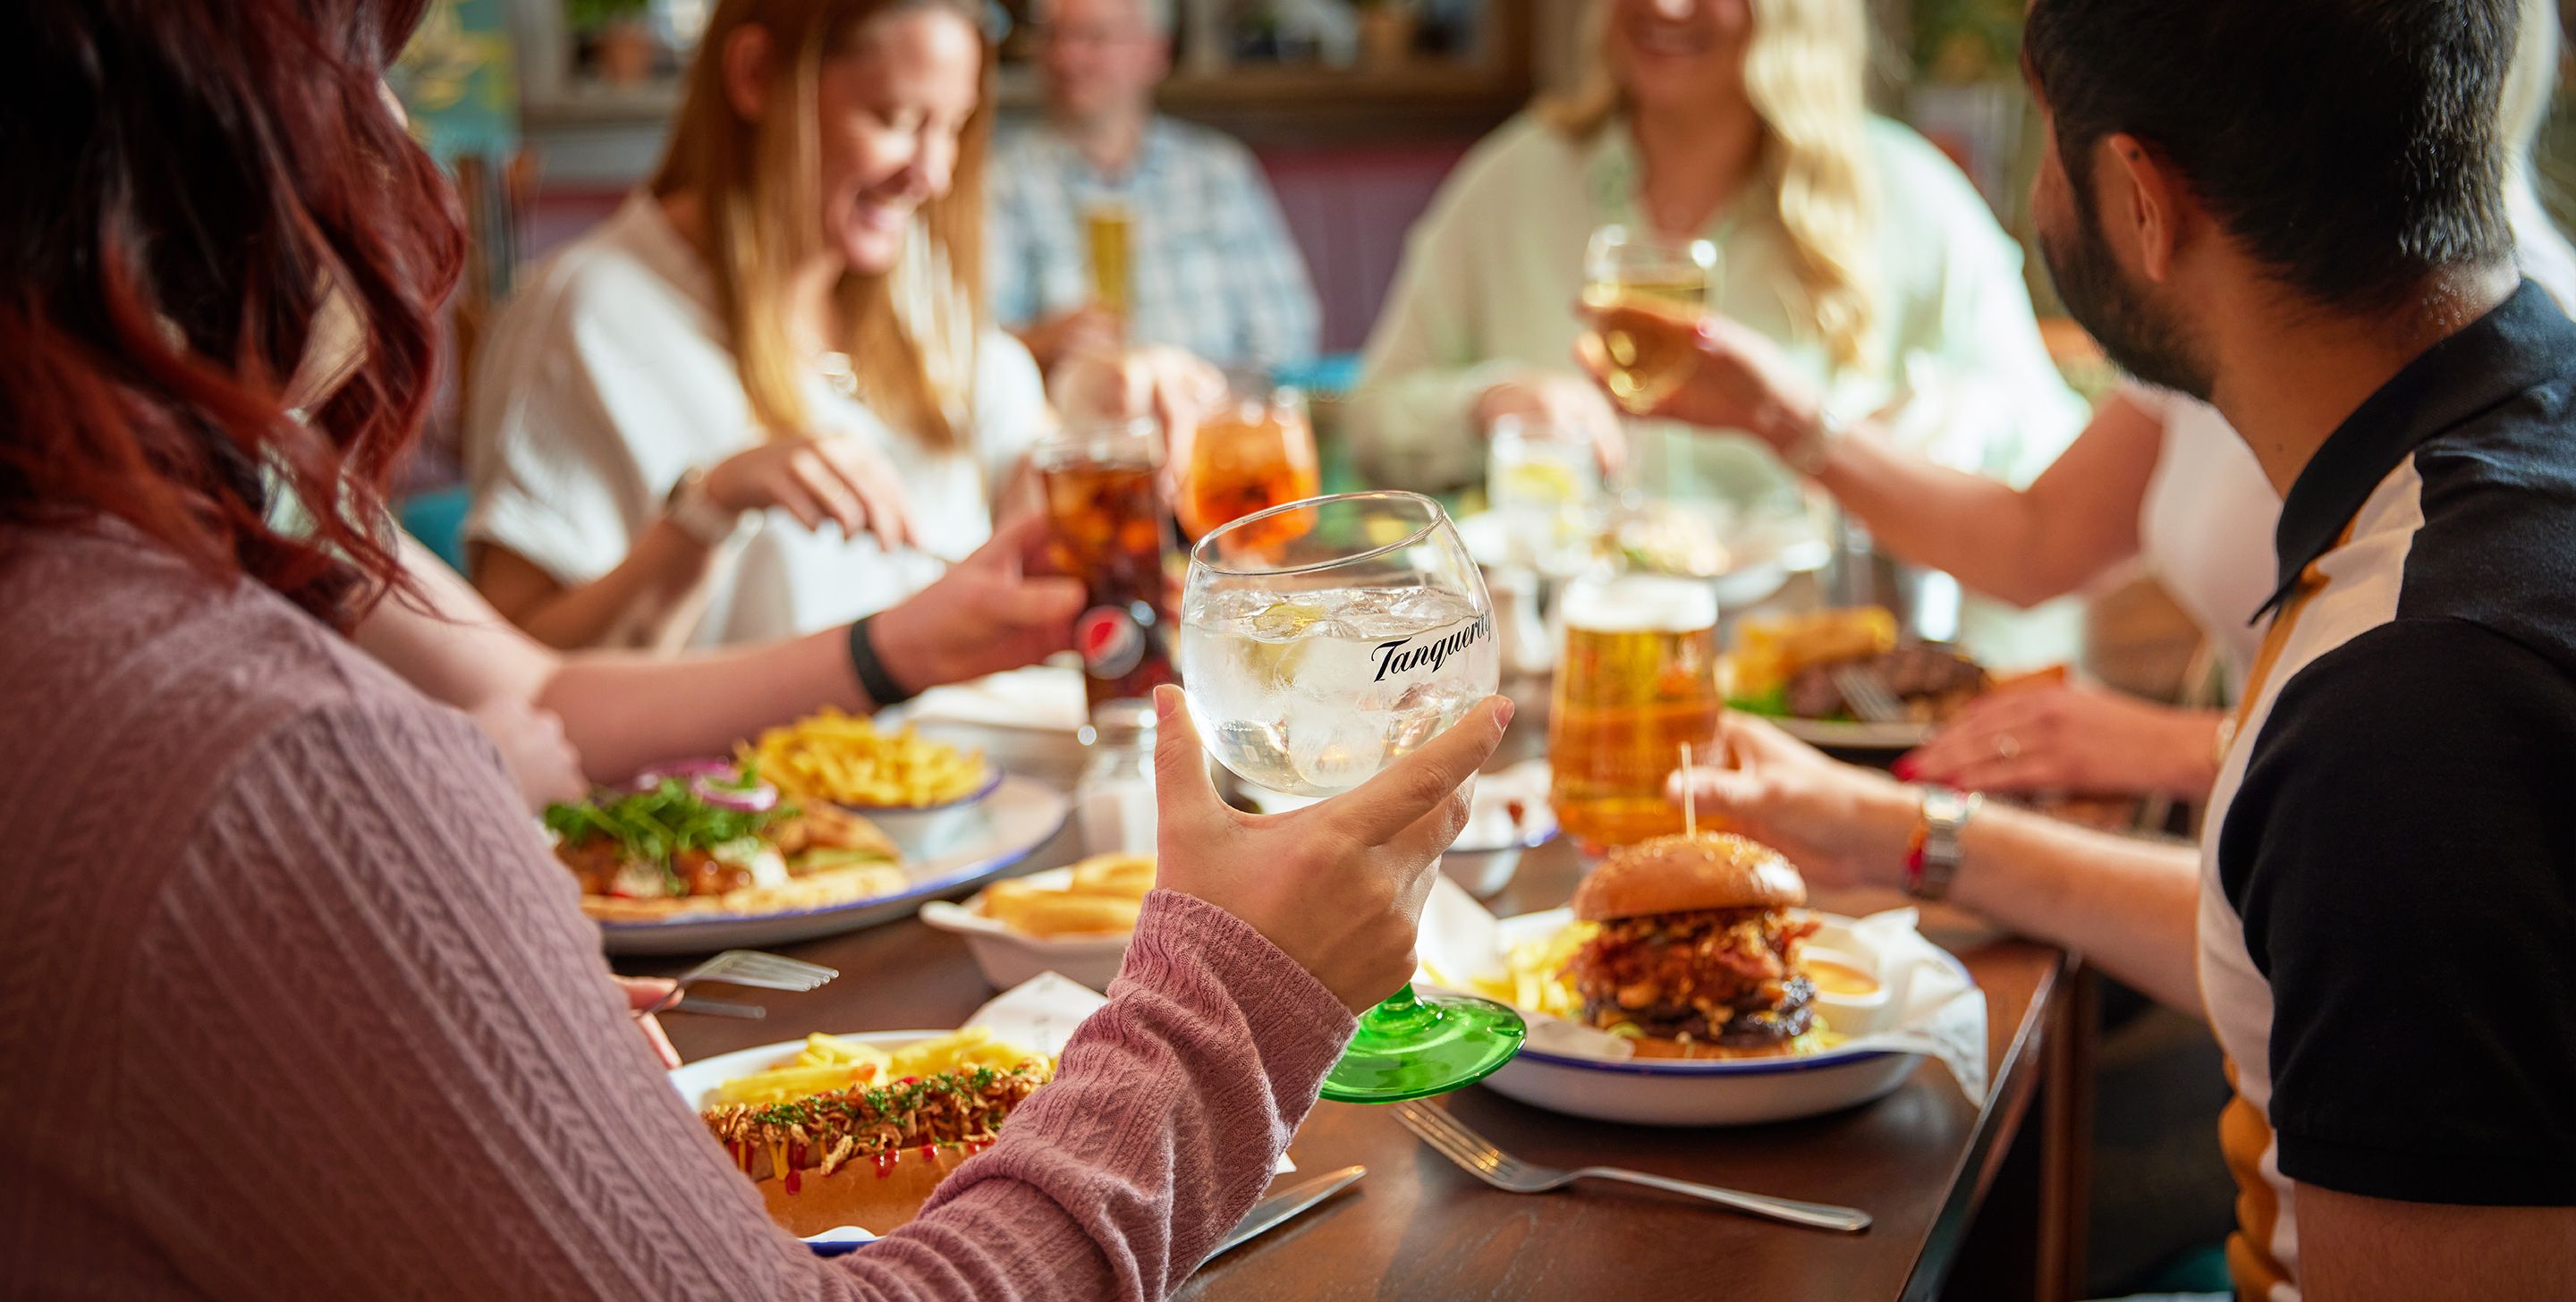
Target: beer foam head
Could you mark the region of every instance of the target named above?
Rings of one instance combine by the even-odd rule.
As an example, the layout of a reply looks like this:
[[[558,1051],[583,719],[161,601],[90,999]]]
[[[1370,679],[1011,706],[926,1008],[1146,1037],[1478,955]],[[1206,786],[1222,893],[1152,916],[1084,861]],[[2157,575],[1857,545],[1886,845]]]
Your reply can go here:
[[[1563,616],[1569,626],[1595,632],[1689,632],[1714,628],[1719,616],[1714,586],[1706,579],[1648,574],[1625,574],[1606,581],[1575,583],[1564,598]]]

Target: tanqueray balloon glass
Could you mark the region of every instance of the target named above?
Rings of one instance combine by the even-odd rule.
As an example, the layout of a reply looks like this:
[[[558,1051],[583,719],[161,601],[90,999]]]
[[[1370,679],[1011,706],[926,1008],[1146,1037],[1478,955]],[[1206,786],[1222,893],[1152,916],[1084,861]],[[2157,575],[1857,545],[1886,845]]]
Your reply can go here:
[[[1461,719],[1499,684],[1500,656],[1483,579],[1442,507],[1417,493],[1367,491],[1296,502],[1245,517],[1207,535],[1193,548],[1185,588],[1179,648],[1182,683],[1195,723],[1218,760],[1247,783],[1292,795],[1327,796],[1354,788]],[[1501,1003],[1461,996],[1419,996],[1409,986],[1363,1015],[1354,1041],[1324,1084],[1323,1097],[1349,1102],[1391,1102],[1454,1090],[1492,1072],[1516,1054],[1527,1032],[1521,1017]]]

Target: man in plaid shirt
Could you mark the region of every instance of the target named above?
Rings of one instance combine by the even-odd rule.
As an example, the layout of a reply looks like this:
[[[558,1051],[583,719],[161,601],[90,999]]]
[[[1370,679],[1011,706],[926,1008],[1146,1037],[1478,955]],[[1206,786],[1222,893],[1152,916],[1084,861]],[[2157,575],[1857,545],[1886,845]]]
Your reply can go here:
[[[1124,346],[1175,346],[1221,366],[1256,368],[1307,360],[1318,348],[1319,311],[1313,287],[1262,173],[1245,147],[1217,132],[1155,115],[1153,90],[1169,69],[1170,0],[1040,0],[1042,78],[1048,102],[1048,122],[1007,136],[997,144],[990,174],[989,279],[995,316],[1018,334],[1045,370],[1080,352]],[[1106,201],[1131,213],[1129,311],[1123,325],[1093,300],[1085,213]]]

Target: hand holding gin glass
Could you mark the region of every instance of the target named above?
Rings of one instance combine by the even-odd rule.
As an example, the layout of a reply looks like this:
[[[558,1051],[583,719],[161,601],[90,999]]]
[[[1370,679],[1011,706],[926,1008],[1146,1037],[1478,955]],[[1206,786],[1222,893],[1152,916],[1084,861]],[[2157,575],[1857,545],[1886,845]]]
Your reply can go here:
[[[1184,596],[1179,658],[1192,721],[1221,763],[1248,783],[1295,795],[1328,796],[1356,787],[1463,719],[1499,685],[1499,650],[1482,576],[1441,507],[1416,493],[1375,492],[1312,499],[1252,515],[1212,532],[1194,547]],[[1386,1103],[1454,1089],[1489,1074],[1516,1053],[1526,1028],[1510,1009],[1487,1001],[1453,997],[1419,998],[1407,987],[1363,1016],[1360,1032],[1324,1087],[1325,1098]]]

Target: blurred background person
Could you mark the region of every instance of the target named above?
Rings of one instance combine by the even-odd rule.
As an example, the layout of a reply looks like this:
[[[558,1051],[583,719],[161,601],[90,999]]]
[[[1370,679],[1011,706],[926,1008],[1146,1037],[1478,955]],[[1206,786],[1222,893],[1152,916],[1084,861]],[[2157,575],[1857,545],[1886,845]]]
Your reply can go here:
[[[1802,508],[1796,481],[1750,438],[1700,439],[1661,423],[1624,422],[1576,364],[1588,237],[1604,225],[1715,244],[1721,266],[1706,305],[1774,341],[1791,369],[1853,412],[1872,411],[1915,388],[1937,382],[1947,399],[1942,432],[1967,443],[1958,459],[1970,469],[2021,477],[2046,464],[2083,423],[2084,405],[2062,382],[2039,337],[2016,246],[1955,166],[1907,127],[1869,115],[1862,94],[1870,31],[1861,0],[1600,0],[1586,75],[1571,93],[1541,101],[1479,145],[1452,175],[1410,237],[1403,267],[1368,346],[1353,415],[1360,461],[1381,480],[1415,487],[1466,483],[1481,471],[1484,435],[1500,416],[1535,418],[1594,441],[1607,468],[1627,460],[1633,480],[1676,498],[1707,498],[1791,514]]]
[[[2236,700],[2262,632],[2251,618],[2276,585],[2273,537],[2281,500],[2236,432],[2209,404],[2133,382],[2116,391],[2074,443],[2025,489],[1943,467],[1889,437],[1880,421],[1864,419],[1839,430],[1822,415],[1827,392],[1758,332],[1714,321],[1701,329],[1697,371],[1656,410],[1715,429],[1750,431],[1787,462],[1804,461],[1812,479],[1865,525],[1878,547],[1906,561],[1948,572],[1979,592],[2023,607],[2077,591],[2138,560],[2172,596],[2215,650],[2227,700]],[[1930,743],[1894,766],[1898,776],[1962,788],[2008,792],[2137,793],[2199,802],[2214,782],[2227,724],[2217,708],[2174,708],[2080,681],[1992,694],[1972,703]],[[2554,86],[2560,40],[2554,3],[2525,3],[2514,62],[2500,101],[2499,138],[2506,146],[2505,193],[2522,269],[2563,305],[2576,302],[2576,252],[2542,209],[2533,181],[2533,149]]]
[[[981,295],[987,51],[975,8],[961,0],[918,0],[856,42],[828,0],[722,5],[708,26],[659,174],[608,221],[532,271],[485,341],[466,425],[465,460],[475,499],[465,527],[472,580],[496,609],[550,645],[719,645],[822,629],[894,603],[982,544],[1028,442],[1049,424],[1041,382],[1024,349],[988,323]]]
[[[1223,368],[1259,369],[1309,360],[1317,350],[1321,313],[1311,279],[1260,167],[1241,144],[1213,130],[1161,116],[1154,109],[1154,92],[1170,70],[1171,0],[1038,0],[1038,73],[1045,101],[1044,121],[1004,135],[995,148],[989,264],[995,314],[1015,331],[1050,376],[1072,357],[1131,346],[1178,348]]]

